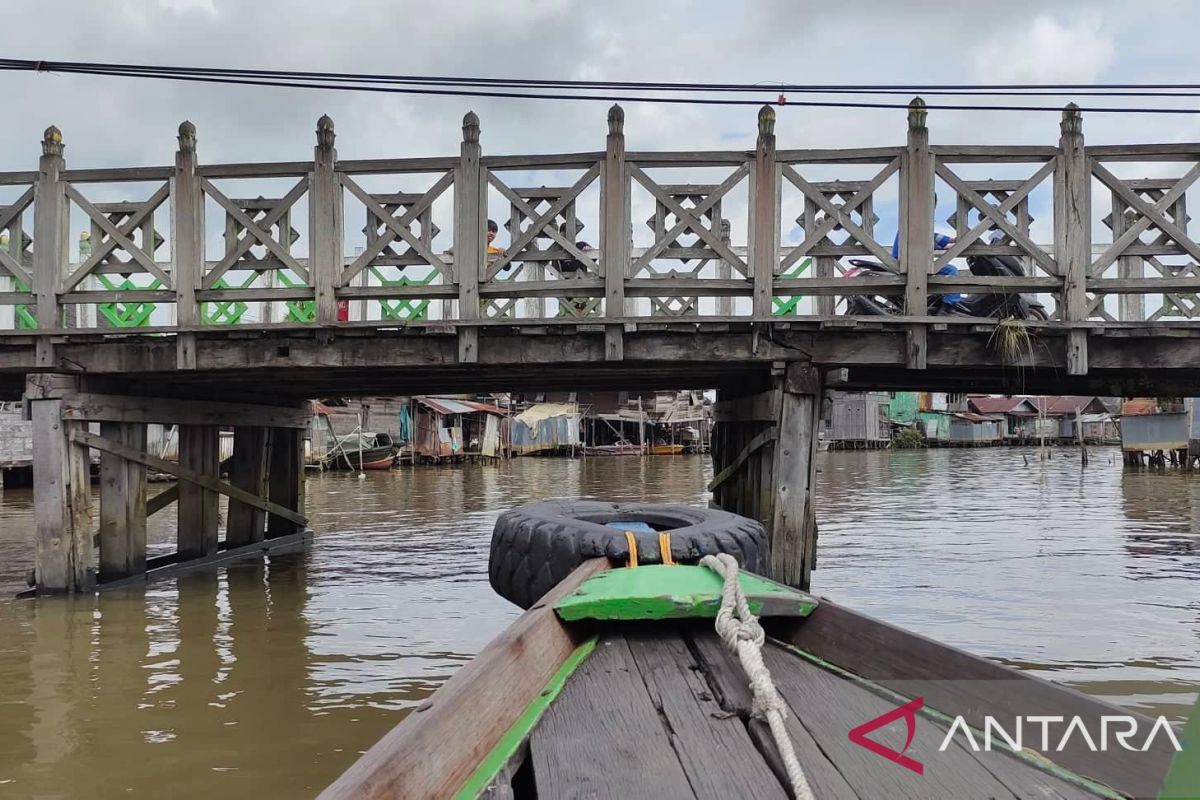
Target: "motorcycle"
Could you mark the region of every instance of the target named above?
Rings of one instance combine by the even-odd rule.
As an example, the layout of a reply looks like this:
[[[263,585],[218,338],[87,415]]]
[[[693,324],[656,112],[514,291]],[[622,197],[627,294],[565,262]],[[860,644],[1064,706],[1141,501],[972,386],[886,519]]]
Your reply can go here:
[[[1048,320],[1049,316],[1045,307],[1035,295],[1016,293],[987,293],[964,296],[956,295],[928,295],[927,314],[931,316],[968,316],[988,318],[1015,318],[1025,320]],[[902,295],[878,293],[848,296],[845,314],[871,316],[898,316],[904,313]],[[978,255],[967,257],[968,268],[973,275],[1024,277],[1025,272],[1017,258],[1005,255]],[[881,277],[892,274],[879,262],[866,259],[849,259],[850,268],[845,277]],[[938,275],[958,275],[958,269],[949,264],[938,271]]]

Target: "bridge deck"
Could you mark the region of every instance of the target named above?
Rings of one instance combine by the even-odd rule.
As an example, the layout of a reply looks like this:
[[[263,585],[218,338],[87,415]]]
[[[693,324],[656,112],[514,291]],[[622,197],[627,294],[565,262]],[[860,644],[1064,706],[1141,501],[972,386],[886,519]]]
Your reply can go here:
[[[902,319],[841,318],[758,322],[734,318],[723,320],[624,321],[624,352],[621,360],[606,358],[605,326],[557,320],[517,320],[480,322],[477,361],[462,362],[459,349],[460,324],[414,323],[400,328],[350,322],[334,328],[295,325],[204,330],[195,334],[195,368],[177,367],[177,334],[165,331],[144,333],[63,331],[53,337],[59,372],[84,374],[101,391],[106,380],[124,393],[227,399],[230,392],[253,398],[464,391],[676,387],[680,386],[737,387],[750,375],[761,375],[780,362],[806,362],[835,372],[829,379],[853,387],[1031,392],[1046,391],[1128,395],[1200,391],[1200,325],[1153,326],[1146,323],[1095,323],[1086,328],[1090,369],[1085,376],[1067,372],[1068,336],[1061,323],[1028,323],[1029,337],[1014,354],[1000,352],[996,323],[969,320],[931,321],[926,369],[914,370],[906,365],[906,325]],[[37,335],[0,334],[0,400],[20,397],[26,373],[37,371]]]

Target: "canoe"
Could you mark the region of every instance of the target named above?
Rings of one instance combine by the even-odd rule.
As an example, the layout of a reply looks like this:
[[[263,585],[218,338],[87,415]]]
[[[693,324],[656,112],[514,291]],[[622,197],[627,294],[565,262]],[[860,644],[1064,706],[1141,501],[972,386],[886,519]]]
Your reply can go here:
[[[634,550],[582,562],[319,795],[319,800],[358,798],[641,798],[788,798],[793,781],[769,724],[758,717],[743,665],[714,630],[713,618],[722,603],[722,580],[709,566],[658,563],[678,548],[657,531]],[[1159,722],[884,623],[834,602],[742,572],[736,580],[766,632],[760,654],[779,695],[786,740],[815,798],[1136,797],[1192,796],[1184,787],[1191,776]],[[1089,730],[1092,741],[1115,719],[1136,730],[1126,750],[1109,739],[1107,752],[1098,752],[1077,729]],[[1183,740],[1200,738],[1195,719]],[[1001,733],[1017,737],[1017,749]]]

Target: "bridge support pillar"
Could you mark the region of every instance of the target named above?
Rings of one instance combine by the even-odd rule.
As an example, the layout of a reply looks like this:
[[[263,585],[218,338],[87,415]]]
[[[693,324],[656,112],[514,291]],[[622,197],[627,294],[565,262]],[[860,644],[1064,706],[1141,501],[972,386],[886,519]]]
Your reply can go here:
[[[770,533],[771,553],[770,578],[807,589],[815,562],[817,528],[813,503],[816,445],[821,399],[821,377],[819,371],[809,365],[796,363],[780,367],[767,386],[752,387],[759,391],[720,391],[715,411],[716,425],[711,446],[715,476],[709,487],[716,507],[760,520]]]
[[[63,397],[77,388],[78,380],[75,376],[49,374],[29,375],[26,386],[26,399],[33,426],[33,466],[35,545],[35,581],[39,591],[48,593],[88,591],[95,583],[95,564],[90,515],[90,462],[88,450],[72,445],[72,436],[84,427],[80,423],[63,419]]]
[[[308,535],[304,506],[304,433],[310,422],[308,407],[301,408],[97,393],[93,382],[77,376],[42,374],[29,377],[25,393],[33,424],[36,550],[35,583],[38,593],[73,592],[142,580],[303,545]],[[176,503],[179,522],[176,553],[147,558],[146,531],[148,517]],[[91,503],[91,450],[99,451],[99,527],[92,526]],[[147,469],[178,479],[176,484],[147,497]],[[235,429],[233,456],[220,459],[221,430],[230,426]],[[178,426],[178,435],[168,434],[163,440],[149,443],[147,425]],[[221,494],[231,500],[224,540],[220,539],[218,505]],[[178,441],[178,462],[169,458],[170,441]],[[227,470],[231,481],[221,480]]]

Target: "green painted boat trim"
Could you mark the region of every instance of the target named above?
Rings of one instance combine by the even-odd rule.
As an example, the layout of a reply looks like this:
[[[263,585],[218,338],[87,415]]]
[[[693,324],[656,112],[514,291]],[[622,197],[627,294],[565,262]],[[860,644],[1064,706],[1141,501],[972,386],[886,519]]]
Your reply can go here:
[[[1180,743],[1182,748],[1173,758],[1162,790],[1159,795],[1159,799],[1195,797],[1200,785],[1200,696],[1190,714],[1183,731]]]
[[[575,592],[555,603],[555,611],[563,621],[575,621],[583,619],[608,620],[653,620],[691,618],[715,618],[720,605],[723,581],[715,572],[703,566],[651,564],[610,570],[596,574],[583,583]],[[742,571],[739,579],[753,614],[769,616],[808,616],[817,605],[817,599],[806,593]]]
[[[1116,791],[1110,787],[1078,774],[1049,760],[1035,751],[1015,750],[1002,742],[993,742],[993,749],[1001,749],[1045,772],[1111,800],[1128,800],[1128,796]],[[913,699],[838,666],[810,652],[783,641],[771,638],[771,642],[819,667],[868,690],[898,705],[904,705]],[[953,724],[955,718],[924,704],[917,714],[949,726]],[[985,735],[981,729],[967,726],[973,735],[982,739]]]
[[[510,728],[504,734],[455,795],[456,800],[473,800],[481,794],[509,761],[534,729],[546,710],[561,692],[569,678],[594,650],[598,641],[598,636],[592,636],[577,647],[560,666],[541,691],[526,707]]]

